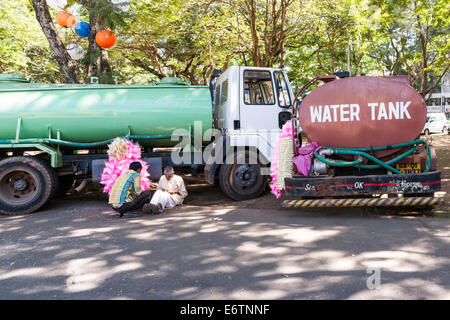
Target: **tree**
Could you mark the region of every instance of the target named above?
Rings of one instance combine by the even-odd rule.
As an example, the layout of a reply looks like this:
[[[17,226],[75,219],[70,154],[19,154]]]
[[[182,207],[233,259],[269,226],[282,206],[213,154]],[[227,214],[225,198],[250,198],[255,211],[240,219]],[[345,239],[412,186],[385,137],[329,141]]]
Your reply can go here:
[[[213,69],[225,69],[231,64],[271,67],[284,65],[293,84],[299,87],[318,74],[349,70],[352,74],[385,75],[409,74],[422,95],[427,97],[438,85],[443,75],[449,71],[449,8],[446,0],[213,0],[143,0],[131,2],[131,10],[126,14],[107,0],[68,0],[68,10],[75,4],[81,5],[80,18],[91,23],[92,31],[89,39],[82,39],[69,30],[54,26],[51,18],[56,12],[48,8],[44,0],[1,0],[0,5],[0,72],[19,72],[45,82],[89,82],[91,76],[98,76],[101,82],[112,82],[111,73],[120,71],[122,83],[146,83],[168,76],[177,76],[196,84],[207,84]],[[112,50],[102,50],[95,42],[96,32],[109,27],[118,36],[118,45]],[[88,50],[82,61],[72,61],[63,43],[79,43]]]
[[[60,82],[64,80],[59,71],[59,67],[54,59],[47,40],[42,32],[41,28],[35,17],[33,6],[29,0],[2,0],[0,3],[0,72],[11,73],[18,73],[40,82]]]
[[[45,0],[31,0],[35,11],[36,17],[49,43],[54,55],[65,78],[68,83],[79,83],[79,69],[77,63],[71,58],[54,25]]]
[[[442,78],[450,69],[450,37],[449,30],[450,22],[448,18],[450,14],[450,9],[446,0],[404,0],[400,1],[386,0],[384,1],[372,1],[370,5],[379,11],[379,16],[374,27],[367,31],[368,38],[373,44],[373,56],[380,61],[380,66],[387,70],[389,74],[409,74],[412,78],[416,88],[423,97],[427,97],[439,85]]]
[[[312,48],[311,58],[316,60],[315,68],[326,74],[331,74],[339,70],[347,68],[347,52],[351,39],[354,39],[354,33],[353,29],[354,23],[353,19],[349,13],[350,7],[341,1],[331,0],[323,0],[315,2],[313,7],[308,10],[309,14],[313,17],[314,21],[313,28],[314,32],[308,33],[301,42],[301,47],[307,47],[310,51]],[[294,43],[290,46],[293,48],[298,47],[298,43]]]
[[[349,71],[352,75],[356,75],[362,72],[366,72],[369,65],[366,56],[366,48],[356,27],[356,21],[352,11],[353,7],[351,1],[333,0],[318,0],[309,3],[303,10],[308,13],[303,18],[309,27],[309,31],[300,36],[290,39],[286,42],[288,74],[292,82],[298,87],[320,74],[331,74],[338,71]]]
[[[136,4],[136,13],[129,25],[128,29],[123,31],[123,37],[127,39],[118,45],[120,51],[118,55],[125,57],[133,66],[153,76],[154,79],[161,79],[167,76],[176,76],[190,81],[194,84],[207,84],[213,70],[227,65],[230,60],[236,54],[236,35],[227,27],[228,11],[217,3],[204,0],[199,1],[189,0],[182,1],[174,0],[144,0]]]
[[[30,0],[32,1],[36,17],[50,45],[54,56],[58,63],[61,71],[68,83],[80,83],[80,74],[84,74],[84,81],[89,84],[91,75],[100,77],[100,82],[112,83],[112,74],[107,51],[99,47],[95,41],[95,37],[98,31],[107,27],[112,29],[126,26],[125,18],[128,16],[119,9],[121,8],[116,7],[108,0],[68,0],[68,7],[77,3],[84,6],[84,18],[88,17],[91,27],[91,33],[88,40],[89,43],[86,56],[83,61],[84,70],[80,69],[81,65],[70,57],[58,31],[53,23],[48,6],[45,0]]]
[[[100,82],[105,83],[112,83],[112,71],[107,50],[101,48],[96,42],[95,37],[98,32],[106,28],[113,30],[127,27],[125,20],[128,16],[127,14],[122,12],[119,8],[113,5],[110,0],[79,0],[72,2],[77,2],[84,6],[88,16],[91,30],[88,40],[89,43],[87,53],[84,60],[84,81],[89,84],[91,76],[96,76],[100,78]]]
[[[253,66],[266,67],[273,67],[277,62],[280,66],[285,64],[286,42],[290,40],[301,36],[305,34],[310,30],[304,10],[304,1],[300,0],[223,0],[222,3],[230,8],[234,13],[233,17],[228,22],[232,24],[237,21],[236,25],[233,28],[238,35],[241,46],[250,55]]]

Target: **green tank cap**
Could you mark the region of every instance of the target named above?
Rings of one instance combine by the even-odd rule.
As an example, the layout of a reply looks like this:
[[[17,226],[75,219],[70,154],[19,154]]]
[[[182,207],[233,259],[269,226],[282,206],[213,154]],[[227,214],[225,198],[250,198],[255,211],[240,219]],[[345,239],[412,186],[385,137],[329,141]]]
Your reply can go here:
[[[0,74],[0,82],[24,82],[29,83],[30,81],[26,79],[26,78],[19,74]]]
[[[182,81],[180,78],[176,77],[165,77],[157,84],[164,85],[189,85],[192,84],[188,81]]]

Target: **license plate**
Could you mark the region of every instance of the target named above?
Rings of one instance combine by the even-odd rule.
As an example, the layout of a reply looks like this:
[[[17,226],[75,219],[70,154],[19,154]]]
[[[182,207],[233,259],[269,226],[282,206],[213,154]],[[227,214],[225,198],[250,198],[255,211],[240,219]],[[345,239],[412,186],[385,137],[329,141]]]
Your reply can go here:
[[[400,171],[404,174],[412,174],[421,173],[421,167],[420,163],[397,163],[396,165],[396,169]]]

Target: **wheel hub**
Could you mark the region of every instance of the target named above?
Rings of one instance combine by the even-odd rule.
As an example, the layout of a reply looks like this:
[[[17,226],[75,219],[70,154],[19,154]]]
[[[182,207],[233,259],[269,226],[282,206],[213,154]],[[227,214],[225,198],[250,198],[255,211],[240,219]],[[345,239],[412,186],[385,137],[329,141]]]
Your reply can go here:
[[[27,184],[24,180],[20,179],[14,182],[14,189],[20,191],[22,191],[26,189],[27,185]]]
[[[4,172],[0,173],[0,200],[4,202],[19,205],[31,199],[35,196],[36,192],[36,187],[35,178],[29,172],[18,170],[11,169],[11,170]]]
[[[247,188],[253,185],[256,181],[258,176],[258,172],[256,167],[251,165],[245,164],[247,165],[242,165],[236,170],[235,177],[235,181],[236,185],[242,188]]]

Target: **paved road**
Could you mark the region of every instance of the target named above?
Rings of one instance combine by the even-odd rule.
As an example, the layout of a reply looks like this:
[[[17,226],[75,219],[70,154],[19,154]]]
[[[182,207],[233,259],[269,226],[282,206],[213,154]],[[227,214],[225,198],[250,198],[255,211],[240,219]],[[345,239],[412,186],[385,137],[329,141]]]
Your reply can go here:
[[[235,204],[200,206],[187,205],[162,215],[123,219],[114,218],[112,210],[101,200],[64,199],[52,202],[46,209],[31,215],[14,217],[0,216],[0,299],[392,299],[450,299],[450,220],[443,218],[388,216],[368,214],[354,209],[314,212],[258,207],[259,199],[242,207]],[[378,283],[374,277],[380,274],[378,289],[368,290],[368,284],[376,287]]]

